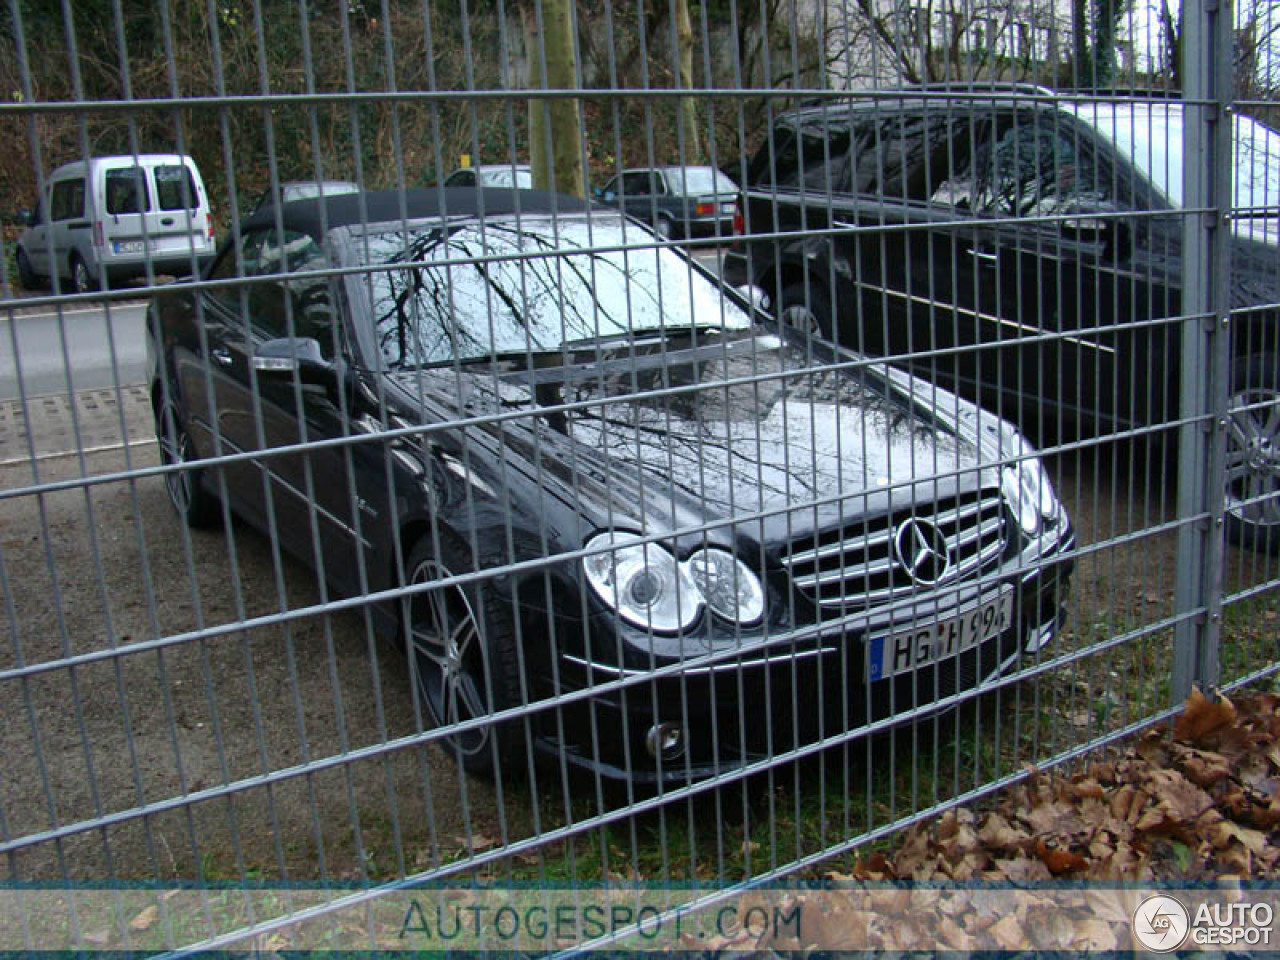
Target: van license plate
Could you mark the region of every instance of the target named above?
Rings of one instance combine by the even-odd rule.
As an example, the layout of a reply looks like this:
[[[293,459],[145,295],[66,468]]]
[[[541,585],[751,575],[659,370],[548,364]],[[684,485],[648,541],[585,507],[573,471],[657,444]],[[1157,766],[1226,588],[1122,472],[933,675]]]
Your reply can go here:
[[[1013,591],[1007,588],[1000,596],[984,601],[953,616],[936,620],[922,621],[912,627],[884,636],[871,638],[868,644],[868,678],[872,682],[935,663],[976,647],[1010,628],[1012,623]]]
[[[144,251],[144,241],[118,241],[113,244],[115,252],[124,254],[141,253]]]

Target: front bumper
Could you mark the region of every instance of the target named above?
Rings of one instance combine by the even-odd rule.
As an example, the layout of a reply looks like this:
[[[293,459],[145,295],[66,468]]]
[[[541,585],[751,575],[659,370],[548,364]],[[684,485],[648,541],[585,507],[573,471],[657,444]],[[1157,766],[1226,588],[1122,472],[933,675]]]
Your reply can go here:
[[[1062,627],[1072,561],[1049,558],[1015,574],[955,587],[949,596],[924,598],[912,606],[866,611],[786,633],[686,664],[655,664],[661,672],[603,666],[562,654],[559,675],[561,689],[586,689],[620,679],[630,681],[591,698],[543,712],[535,745],[545,757],[607,779],[627,780],[639,784],[672,784],[704,779],[880,723],[895,725],[934,715],[956,695],[976,689],[1011,669],[1030,663]],[[903,625],[945,617],[1009,588],[1015,597],[1012,625],[1007,631],[952,657],[881,680],[868,681],[868,641]],[[680,748],[655,757],[647,741],[659,723],[680,728]],[[1074,547],[1074,535],[1066,531],[1055,552],[1068,552]]]

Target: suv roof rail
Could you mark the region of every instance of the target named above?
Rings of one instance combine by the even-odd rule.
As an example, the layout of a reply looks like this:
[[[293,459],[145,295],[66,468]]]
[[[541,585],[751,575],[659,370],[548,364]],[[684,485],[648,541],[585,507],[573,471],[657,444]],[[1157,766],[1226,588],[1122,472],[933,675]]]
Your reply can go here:
[[[928,82],[919,84],[913,89],[935,91],[950,91],[968,93],[1021,93],[1055,97],[1060,92],[1045,86],[1029,83],[998,81],[975,81],[962,82]]]

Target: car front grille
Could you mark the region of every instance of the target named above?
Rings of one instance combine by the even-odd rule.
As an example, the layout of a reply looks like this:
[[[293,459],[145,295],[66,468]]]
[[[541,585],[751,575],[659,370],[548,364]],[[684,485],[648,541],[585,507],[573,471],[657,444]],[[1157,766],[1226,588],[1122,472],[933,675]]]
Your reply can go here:
[[[1002,495],[995,489],[945,500],[924,509],[918,506],[891,514],[853,521],[796,540],[782,561],[795,586],[822,608],[838,608],[843,613],[855,612],[980,573],[998,561],[1007,543],[1007,522]],[[904,564],[895,542],[904,525],[914,520],[923,523],[925,531],[938,534],[947,546],[950,564],[945,574],[929,583],[915,580]]]

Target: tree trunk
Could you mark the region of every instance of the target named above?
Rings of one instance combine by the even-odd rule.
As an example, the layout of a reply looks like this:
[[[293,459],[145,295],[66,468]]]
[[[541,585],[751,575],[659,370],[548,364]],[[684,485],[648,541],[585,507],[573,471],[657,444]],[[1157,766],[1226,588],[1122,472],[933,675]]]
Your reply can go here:
[[[582,139],[577,99],[542,100],[530,99],[529,107],[530,159],[535,187],[581,197],[587,195],[582,156]],[[571,89],[577,86],[576,54],[573,42],[572,0],[542,0],[542,31],[540,37],[534,9],[524,9],[525,28],[529,46],[529,89]],[[545,64],[545,87],[542,79]]]
[[[693,33],[687,0],[674,0],[676,16],[676,36],[678,53],[679,73],[678,83],[685,90],[693,88]],[[696,163],[702,160],[697,105],[694,97],[680,97],[678,104],[678,112],[684,153],[682,159],[685,163]]]

